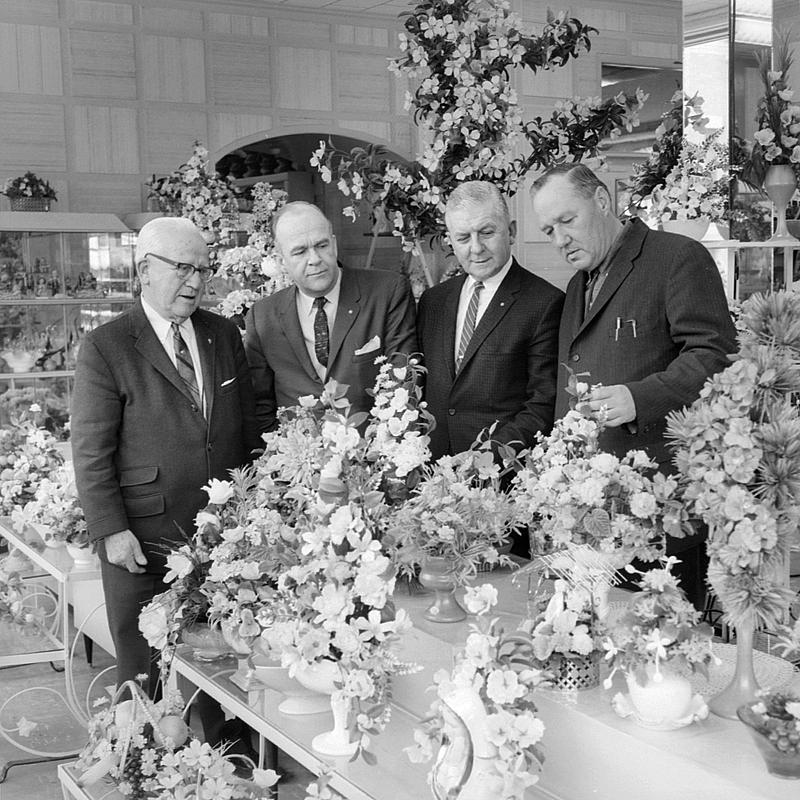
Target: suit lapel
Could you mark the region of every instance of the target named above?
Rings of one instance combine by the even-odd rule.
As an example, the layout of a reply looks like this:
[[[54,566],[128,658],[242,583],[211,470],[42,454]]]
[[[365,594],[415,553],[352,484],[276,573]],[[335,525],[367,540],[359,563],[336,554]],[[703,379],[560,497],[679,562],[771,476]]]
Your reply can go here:
[[[216,354],[215,337],[209,326],[195,316],[192,320],[200,359],[203,379],[206,410],[205,418],[211,421],[216,384]]]
[[[441,310],[442,316],[438,323],[441,334],[441,346],[451,382],[455,377],[455,340],[458,309],[461,291],[467,278],[466,273],[451,280],[448,285],[450,290]]]
[[[330,338],[327,374],[331,373],[345,339],[359,315],[361,294],[357,275],[351,270],[342,268],[337,312]]]
[[[312,363],[306,346],[297,312],[296,295],[297,289],[293,287],[283,293],[278,304],[278,316],[281,327],[290,345],[298,363],[314,381],[318,381],[319,377]]]
[[[513,260],[510,270],[498,288],[495,294],[478,323],[466,349],[461,365],[461,373],[487,337],[503,318],[516,300],[516,294],[519,289],[519,272],[522,268]]]

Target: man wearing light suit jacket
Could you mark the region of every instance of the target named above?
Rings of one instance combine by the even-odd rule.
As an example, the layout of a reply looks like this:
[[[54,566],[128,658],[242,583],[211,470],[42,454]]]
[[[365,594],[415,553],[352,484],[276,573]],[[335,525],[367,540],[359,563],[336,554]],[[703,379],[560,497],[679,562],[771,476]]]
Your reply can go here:
[[[77,488],[91,540],[97,544],[110,630],[116,651],[118,684],[149,673],[151,693],[156,689],[152,654],[138,627],[139,610],[156,595],[166,590],[166,544],[183,542],[181,531],[191,537],[197,512],[209,502],[203,487],[212,478],[227,479],[229,470],[244,465],[259,442],[249,371],[239,331],[231,321],[198,307],[210,273],[206,241],[191,221],[179,218],[159,218],[144,225],[137,239],[136,262],[142,293],[130,309],[87,335],[80,346],[71,413],[71,437]],[[210,731],[203,718],[207,734],[215,745],[220,732]]]
[[[492,439],[505,444],[516,443],[518,449],[532,445],[537,432],[548,433],[553,423],[558,323],[563,303],[563,292],[519,265],[510,253],[517,227],[498,188],[489,182],[474,181],[461,184],[451,194],[446,205],[445,220],[450,241],[456,257],[466,273],[426,290],[421,299],[418,314],[419,343],[428,371],[424,396],[437,424],[431,435],[431,450],[434,458],[467,450],[482,430],[497,422]]]
[[[378,356],[392,357],[396,353],[411,354],[415,349],[415,306],[408,281],[401,275],[387,271],[349,269],[338,265],[336,240],[329,221],[316,206],[303,202],[292,202],[283,207],[276,215],[273,225],[277,254],[295,285],[256,302],[247,315],[245,345],[255,392],[257,416],[261,432],[272,431],[277,425],[277,408],[296,405],[301,396],[320,396],[327,381],[331,379],[349,386],[347,395],[353,412],[366,411],[372,407],[372,397],[365,392],[373,386],[378,369],[374,362]]]
[[[568,364],[575,372],[588,372],[593,389],[589,405],[592,410],[608,409],[608,427],[601,433],[600,448],[621,457],[630,449],[643,449],[665,474],[673,471],[665,434],[667,413],[693,403],[708,378],[729,365],[728,354],[737,351],[734,329],[718,269],[705,246],[686,237],[651,230],[636,218],[624,224],[614,216],[608,189],[587,166],[571,164],[553,168],[534,182],[532,189],[533,207],[542,229],[567,262],[577,270],[568,285],[559,336],[559,364]],[[705,569],[698,537],[667,542],[667,554],[675,553],[683,562],[677,571],[690,598],[699,606],[704,590]],[[561,371],[556,406],[556,419],[567,414],[566,371]]]

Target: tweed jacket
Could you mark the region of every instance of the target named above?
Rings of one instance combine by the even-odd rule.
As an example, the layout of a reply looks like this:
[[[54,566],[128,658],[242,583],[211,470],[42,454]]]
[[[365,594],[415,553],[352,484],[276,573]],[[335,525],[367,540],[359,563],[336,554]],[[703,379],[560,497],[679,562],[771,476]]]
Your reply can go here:
[[[379,355],[390,357],[396,353],[412,354],[416,346],[414,301],[407,278],[389,271],[342,268],[338,310],[331,328],[328,364],[325,382],[331,379],[348,386],[347,395],[353,412],[366,411],[372,407],[372,399],[365,391],[373,387],[378,369],[374,362]],[[296,306],[296,287],[292,286],[256,302],[247,315],[245,345],[255,393],[258,422],[262,433],[277,427],[277,408],[297,405],[298,398],[308,395],[321,396],[324,385],[313,365],[304,341]]]
[[[148,572],[164,571],[164,544],[181,540],[180,531],[192,535],[195,515],[209,500],[202,488],[211,478],[226,479],[229,470],[247,463],[250,451],[259,444],[249,372],[238,327],[219,315],[198,308],[192,316],[203,374],[206,415],[197,407],[137,301],[127,312],[89,333],[81,344],[76,371],[71,420],[71,436],[77,487],[92,541],[129,528],[139,538],[148,561]]]
[[[605,280],[584,320],[582,315],[587,274],[579,271],[568,284],[559,334],[559,363],[579,372],[589,372],[589,383],[625,384],[632,393],[638,415],[633,423],[604,430],[600,447],[621,456],[631,449],[643,449],[667,472],[672,460],[664,437],[666,414],[694,402],[707,378],[729,365],[728,354],[736,351],[735,332],[718,269],[705,246],[684,236],[651,230],[638,219],[633,219]],[[555,418],[561,418],[569,409],[565,370],[561,368]]]
[[[460,293],[467,276],[461,275],[426,290],[421,298],[418,313],[418,340],[427,370],[425,398],[437,424],[431,435],[431,450],[434,458],[467,450],[482,430],[498,422],[492,438],[503,443],[517,442],[522,446],[531,446],[537,432],[548,432],[552,426],[554,409],[558,320],[562,309],[563,293],[545,280],[528,271],[513,260],[512,265],[477,325],[459,370],[455,369],[455,346],[456,324]]]

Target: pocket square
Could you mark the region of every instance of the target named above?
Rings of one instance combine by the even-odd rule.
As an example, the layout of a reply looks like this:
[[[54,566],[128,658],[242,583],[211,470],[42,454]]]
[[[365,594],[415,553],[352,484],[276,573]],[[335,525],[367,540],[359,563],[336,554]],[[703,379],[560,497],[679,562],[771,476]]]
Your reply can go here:
[[[361,347],[354,351],[355,356],[366,354],[374,351],[380,348],[381,344],[380,336],[376,335]]]
[[[235,376],[225,381],[220,384],[220,388],[223,388],[228,385],[232,383],[236,380]]]

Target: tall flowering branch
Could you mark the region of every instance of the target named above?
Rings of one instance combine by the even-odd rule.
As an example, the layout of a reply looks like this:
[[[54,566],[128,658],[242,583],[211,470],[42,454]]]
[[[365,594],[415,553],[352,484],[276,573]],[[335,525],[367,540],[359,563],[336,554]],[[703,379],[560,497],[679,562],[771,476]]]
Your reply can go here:
[[[336,179],[339,190],[356,201],[343,212],[355,218],[365,207],[377,223],[385,217],[393,233],[402,239],[404,250],[418,252],[419,239],[444,235],[443,208],[447,197],[456,184],[471,178],[495,182],[503,192],[512,196],[528,169],[547,167],[559,161],[596,158],[600,141],[638,123],[636,112],[646,98],[639,91],[634,99],[621,95],[609,101],[574,99],[559,104],[550,119],[537,118],[524,124],[512,78],[514,67],[526,67],[534,71],[558,68],[590,49],[590,36],[598,31],[564,14],[550,15],[540,37],[526,30],[504,0],[423,0],[407,16],[399,44],[404,55],[390,63],[391,70],[417,83],[415,93],[406,95],[406,109],[412,111],[426,144],[412,165],[394,163],[378,148],[356,148],[348,154],[337,150],[333,145],[322,141],[310,160],[327,182]]]

